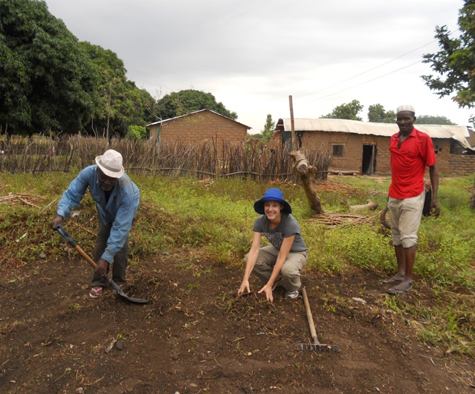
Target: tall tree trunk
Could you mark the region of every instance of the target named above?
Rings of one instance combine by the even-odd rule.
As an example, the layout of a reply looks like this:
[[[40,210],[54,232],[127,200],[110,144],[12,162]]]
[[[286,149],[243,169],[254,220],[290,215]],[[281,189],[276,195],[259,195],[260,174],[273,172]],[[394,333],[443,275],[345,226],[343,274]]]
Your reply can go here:
[[[106,145],[105,149],[108,149],[110,143],[109,138],[110,117],[111,113],[111,102],[112,86],[112,82],[109,82],[109,93],[107,107],[107,114],[106,133]]]
[[[313,175],[317,169],[308,163],[308,161],[305,156],[301,151],[293,151],[289,154],[294,161],[294,166],[293,168],[294,172],[298,174],[301,180],[308,200],[310,204],[311,209],[318,214],[324,213],[324,211],[320,199],[317,195],[316,191],[315,182]]]

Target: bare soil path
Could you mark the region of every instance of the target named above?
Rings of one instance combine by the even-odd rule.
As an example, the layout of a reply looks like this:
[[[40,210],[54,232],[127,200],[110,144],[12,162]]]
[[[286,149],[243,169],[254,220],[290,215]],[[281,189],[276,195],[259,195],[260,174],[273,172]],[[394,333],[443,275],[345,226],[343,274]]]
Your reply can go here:
[[[341,353],[298,352],[297,345],[311,341],[302,300],[286,301],[283,290],[278,290],[274,304],[267,303],[263,296],[235,297],[242,273],[239,267],[226,267],[196,260],[195,254],[182,252],[162,256],[129,268],[129,285],[126,291],[129,295],[152,300],[148,305],[134,305],[125,302],[108,290],[102,299],[94,300],[87,298],[89,267],[73,253],[68,258],[39,260],[36,267],[21,268],[0,277],[0,393],[132,393],[136,394],[159,393],[362,393],[474,393],[475,366],[473,359],[456,357],[426,346],[416,339],[411,324],[384,307],[385,292],[380,277],[370,273],[353,277],[317,277],[305,271],[304,277],[320,342],[338,345]],[[424,289],[416,288],[404,297],[409,303],[425,296]],[[114,339],[120,339],[121,351],[116,345],[107,353],[107,348]]]

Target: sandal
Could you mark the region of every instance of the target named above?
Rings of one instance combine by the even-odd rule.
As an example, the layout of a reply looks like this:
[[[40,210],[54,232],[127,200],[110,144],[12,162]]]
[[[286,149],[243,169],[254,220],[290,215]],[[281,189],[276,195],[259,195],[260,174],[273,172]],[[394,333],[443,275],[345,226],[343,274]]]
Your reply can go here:
[[[384,284],[389,284],[398,283],[402,281],[403,281],[404,277],[400,277],[395,276],[382,280],[383,285]]]
[[[124,290],[126,286],[126,283],[116,283],[118,287],[122,290]],[[109,285],[109,289],[113,289],[114,291],[114,287],[111,285]]]
[[[95,286],[90,289],[89,296],[90,297],[94,299],[99,298],[103,295],[103,287],[101,286]]]
[[[393,287],[387,290],[386,292],[391,295],[398,295],[405,294],[411,290],[412,288],[412,283],[410,283],[408,287],[404,288]]]

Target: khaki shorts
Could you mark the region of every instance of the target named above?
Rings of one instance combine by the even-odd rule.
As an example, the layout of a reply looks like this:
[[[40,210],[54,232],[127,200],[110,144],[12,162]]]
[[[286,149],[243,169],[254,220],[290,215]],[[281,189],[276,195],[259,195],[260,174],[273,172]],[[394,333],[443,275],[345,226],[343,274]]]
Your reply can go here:
[[[390,215],[393,245],[398,246],[402,245],[405,248],[416,246],[418,239],[417,235],[421,220],[425,197],[425,191],[421,195],[414,197],[400,200],[389,197],[388,204],[388,208]]]

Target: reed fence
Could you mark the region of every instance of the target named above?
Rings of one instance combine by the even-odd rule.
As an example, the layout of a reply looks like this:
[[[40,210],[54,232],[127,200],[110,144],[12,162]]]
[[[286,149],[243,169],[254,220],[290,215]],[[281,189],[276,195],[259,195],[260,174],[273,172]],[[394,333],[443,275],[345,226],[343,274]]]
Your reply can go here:
[[[81,169],[94,163],[94,158],[110,148],[118,151],[123,155],[125,169],[130,173],[149,175],[162,174],[168,176],[176,176],[191,175],[199,178],[210,177],[247,177],[265,180],[282,179],[295,180],[296,176],[292,170],[293,163],[289,156],[290,148],[275,141],[250,140],[242,143],[224,143],[219,148],[214,140],[193,144],[181,142],[158,145],[149,141],[130,139],[113,139],[109,141],[103,138],[77,136],[59,139],[38,136],[27,138],[13,136],[9,138],[0,137],[0,171],[13,173],[22,172],[40,173],[45,172],[67,172]],[[305,151],[309,163],[317,168],[316,179],[326,180],[331,160],[329,152],[321,149]]]

